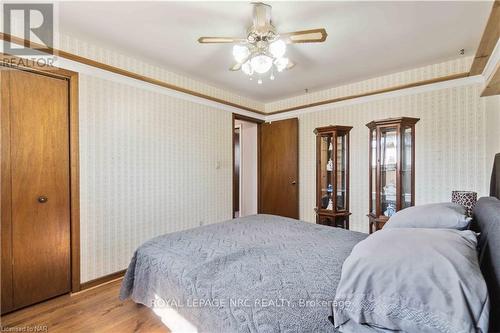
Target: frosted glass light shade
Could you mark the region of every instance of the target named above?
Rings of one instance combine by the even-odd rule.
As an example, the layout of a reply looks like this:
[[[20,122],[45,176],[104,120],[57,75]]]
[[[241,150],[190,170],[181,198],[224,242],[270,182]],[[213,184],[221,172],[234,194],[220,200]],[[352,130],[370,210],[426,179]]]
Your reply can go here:
[[[272,67],[273,61],[271,57],[264,55],[261,54],[256,56],[251,59],[251,66],[255,72],[259,73],[260,74],[266,73]]]
[[[252,75],[253,73],[253,69],[250,63],[250,61],[246,61],[242,66],[241,68],[244,73],[248,75]]]
[[[239,46],[238,44],[233,46],[233,52],[232,50],[233,56],[234,58],[237,63],[241,63],[242,62],[250,55],[250,51],[249,50],[246,46],[240,45]]]
[[[280,72],[282,71],[288,66],[289,60],[288,58],[277,58],[274,63],[276,67],[276,69]]]
[[[269,51],[275,58],[279,58],[283,57],[286,51],[286,43],[282,40],[277,40],[269,45]]]

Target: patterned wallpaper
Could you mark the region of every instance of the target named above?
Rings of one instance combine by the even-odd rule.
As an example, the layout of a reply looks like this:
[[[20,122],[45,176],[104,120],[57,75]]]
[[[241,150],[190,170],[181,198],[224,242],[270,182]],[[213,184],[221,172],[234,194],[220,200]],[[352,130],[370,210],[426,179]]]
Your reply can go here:
[[[134,250],[143,242],[157,235],[224,220],[231,218],[231,114],[160,94],[86,75],[80,75],[80,129],[81,211],[81,281],[85,282],[126,268]]]
[[[481,84],[470,85],[408,95],[335,108],[328,110],[299,115],[300,155],[300,218],[314,223],[315,191],[315,137],[313,133],[314,128],[331,124],[354,126],[351,132],[351,187],[350,198],[352,215],[351,220],[351,229],[364,232],[368,232],[368,220],[365,216],[368,212],[368,130],[365,124],[373,120],[402,116],[416,117],[421,119],[416,126],[416,204],[449,201],[453,189],[477,191],[480,196],[487,194],[491,168],[491,156],[487,156],[486,112],[485,99],[480,97]],[[492,130],[498,135],[500,126]]]
[[[437,78],[439,77],[468,72],[473,60],[472,56],[468,57],[464,57],[436,64],[390,74],[336,87],[309,93],[268,103],[265,106],[265,112],[271,112],[291,107],[298,106],[335,98],[353,95],[415,82]]]

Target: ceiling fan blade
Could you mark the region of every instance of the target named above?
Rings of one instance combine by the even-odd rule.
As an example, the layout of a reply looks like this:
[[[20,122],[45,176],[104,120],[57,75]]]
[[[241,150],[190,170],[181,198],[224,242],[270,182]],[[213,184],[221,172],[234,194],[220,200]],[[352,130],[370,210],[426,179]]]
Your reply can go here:
[[[258,32],[266,33],[271,25],[271,12],[272,6],[268,5],[261,2],[254,2],[253,14],[253,28]]]
[[[200,37],[198,40],[199,43],[241,43],[246,41],[246,40],[242,38],[226,37]]]
[[[235,64],[231,67],[228,69],[231,71],[237,71],[241,69],[242,63],[237,63]]]
[[[247,62],[250,57],[251,56],[248,56],[239,63],[234,64],[229,70],[232,71],[237,71],[241,69],[242,65],[246,62]]]
[[[323,28],[318,29],[314,29],[301,31],[292,32],[280,34],[280,38],[282,38],[285,42],[290,43],[307,43],[324,42],[327,37],[327,31]]]

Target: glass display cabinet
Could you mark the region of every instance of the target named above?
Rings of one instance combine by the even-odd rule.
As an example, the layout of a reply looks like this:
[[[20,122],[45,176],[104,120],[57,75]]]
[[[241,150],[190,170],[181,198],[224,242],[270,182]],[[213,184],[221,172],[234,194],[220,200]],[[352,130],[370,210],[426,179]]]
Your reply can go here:
[[[316,205],[317,223],[320,224],[349,229],[349,217],[351,214],[349,211],[349,133],[352,127],[346,126],[328,126],[314,129],[317,144],[316,161],[317,167],[316,176],[317,180],[316,185],[317,186]]]
[[[414,186],[415,134],[415,124],[420,120],[416,118],[401,117],[369,122],[366,126],[370,129],[369,168],[369,215],[369,233],[380,230],[393,214],[397,211],[414,205],[415,190]]]

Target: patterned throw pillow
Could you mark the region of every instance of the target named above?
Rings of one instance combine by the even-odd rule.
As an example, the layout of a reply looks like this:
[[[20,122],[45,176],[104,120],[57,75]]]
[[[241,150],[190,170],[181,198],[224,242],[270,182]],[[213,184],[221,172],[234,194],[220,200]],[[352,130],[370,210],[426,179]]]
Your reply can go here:
[[[466,215],[469,217],[473,216],[472,215],[472,211],[477,201],[477,194],[476,192],[468,191],[452,191],[452,202],[455,203],[462,205],[466,210]]]

